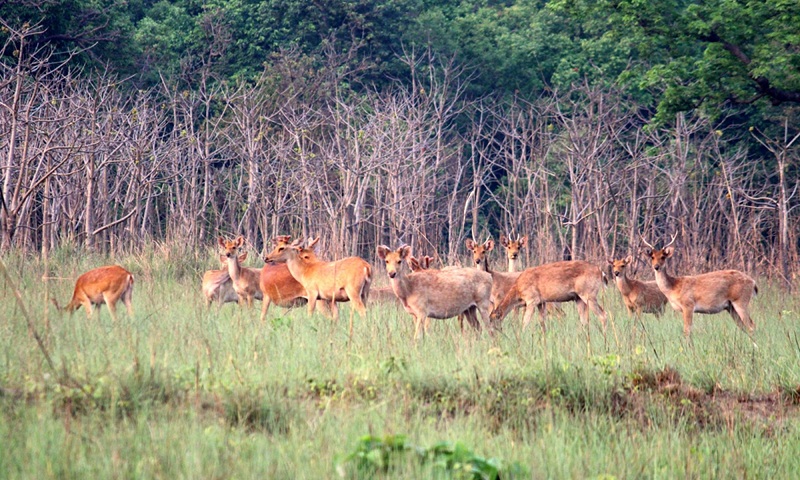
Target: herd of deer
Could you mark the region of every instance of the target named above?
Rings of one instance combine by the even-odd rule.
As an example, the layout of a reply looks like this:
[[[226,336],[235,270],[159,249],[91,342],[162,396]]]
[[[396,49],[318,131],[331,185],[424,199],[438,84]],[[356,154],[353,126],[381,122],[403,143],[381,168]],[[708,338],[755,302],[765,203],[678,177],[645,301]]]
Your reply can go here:
[[[582,324],[587,325],[589,309],[597,316],[606,330],[606,315],[596,297],[606,279],[600,268],[586,261],[575,260],[550,263],[519,271],[517,267],[520,250],[527,245],[526,235],[513,240],[502,235],[499,240],[507,252],[508,272],[493,271],[488,264],[488,254],[496,246],[490,238],[483,245],[467,239],[466,247],[471,251],[476,268],[450,267],[431,269],[432,257],[414,258],[408,245],[394,250],[382,245],[376,248],[378,257],[385,262],[390,288],[377,290],[382,297],[392,295],[415,320],[415,338],[428,329],[429,319],[463,318],[478,331],[482,327],[477,315],[493,328],[498,328],[509,311],[524,304],[523,328],[530,323],[535,309],[539,311],[543,331],[548,310],[558,312],[552,304],[575,301]],[[337,303],[349,301],[353,304],[350,315],[350,335],[356,310],[364,318],[372,280],[372,266],[362,258],[350,257],[332,262],[320,260],[314,251],[318,238],[303,246],[301,238],[291,242],[289,235],[273,238],[273,249],[266,257],[262,269],[245,268],[244,237],[233,240],[218,239],[222,269],[206,271],[201,285],[206,304],[233,302],[252,307],[253,299],[262,300],[261,321],[265,319],[269,306],[294,307],[306,304],[310,316],[318,305],[326,315],[337,318]],[[753,278],[737,270],[723,270],[692,276],[671,276],[665,270],[666,260],[674,254],[674,235],[667,246],[657,249],[642,239],[647,247],[642,253],[649,258],[655,274],[655,281],[645,282],[629,278],[624,271],[634,257],[609,261],[617,287],[629,312],[639,317],[643,312],[661,315],[667,302],[683,315],[685,336],[691,335],[693,313],[714,314],[726,309],[740,328],[749,333],[756,328],[748,312],[748,303],[758,289]],[[105,266],[86,272],[78,278],[72,299],[65,309],[71,313],[83,305],[90,317],[92,305],[108,304],[112,318],[116,319],[116,303],[121,299],[132,315],[131,302],[134,279],[132,274],[120,266]]]

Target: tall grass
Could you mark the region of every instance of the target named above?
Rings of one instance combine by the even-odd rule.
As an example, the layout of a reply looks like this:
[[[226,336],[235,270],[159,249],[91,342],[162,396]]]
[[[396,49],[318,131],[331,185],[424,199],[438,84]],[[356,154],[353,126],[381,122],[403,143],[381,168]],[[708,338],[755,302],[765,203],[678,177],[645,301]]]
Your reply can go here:
[[[41,260],[8,255],[4,260],[21,291],[29,316],[56,368],[50,370],[6,283],[0,293],[0,474],[13,478],[91,477],[224,478],[322,478],[369,475],[347,459],[364,435],[404,434],[415,445],[428,447],[443,441],[460,442],[480,456],[523,467],[510,475],[555,478],[590,477],[787,477],[800,470],[800,456],[785,454],[800,442],[797,411],[800,381],[800,311],[797,300],[763,284],[751,308],[758,328],[752,339],[738,330],[727,315],[696,316],[693,342],[683,339],[681,318],[671,311],[660,319],[646,315],[641,323],[629,319],[615,289],[607,287],[601,299],[612,319],[604,335],[593,316],[588,330],[581,327],[573,306],[565,306],[566,318],[550,318],[545,335],[537,324],[522,330],[519,315],[508,317],[500,334],[460,332],[455,320],[435,321],[425,339],[415,344],[410,316],[393,305],[373,305],[349,339],[346,320],[335,323],[320,316],[308,318],[304,310],[272,309],[265,324],[258,321],[258,309],[246,310],[232,304],[204,309],[198,279],[208,265],[156,248],[117,260],[56,251],[51,257],[47,293],[64,303],[70,296],[76,275],[94,266],[117,262],[136,275],[133,318],[121,312],[115,324],[105,308],[89,320],[81,309],[73,317],[59,315],[46,301]],[[408,455],[371,473],[388,478],[458,476],[458,472]],[[656,386],[659,374],[669,379]]]

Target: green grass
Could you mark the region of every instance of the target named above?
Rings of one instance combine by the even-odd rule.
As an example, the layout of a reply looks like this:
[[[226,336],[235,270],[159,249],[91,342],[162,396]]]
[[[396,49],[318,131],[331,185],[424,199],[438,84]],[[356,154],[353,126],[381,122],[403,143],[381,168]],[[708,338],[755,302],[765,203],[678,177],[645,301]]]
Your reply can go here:
[[[762,281],[751,312],[759,328],[750,341],[727,315],[696,315],[693,342],[683,340],[681,319],[672,311],[660,319],[646,315],[641,326],[627,317],[616,290],[609,286],[600,298],[613,320],[604,336],[593,316],[588,338],[572,305],[565,305],[566,318],[551,318],[544,336],[537,324],[521,330],[519,316],[508,317],[499,335],[460,333],[456,320],[436,321],[424,340],[414,344],[411,317],[392,306],[372,306],[365,321],[356,316],[353,339],[348,338],[346,306],[338,323],[298,310],[272,309],[264,325],[258,320],[259,308],[248,311],[231,304],[205,311],[198,286],[202,271],[215,265],[156,250],[111,260],[61,251],[52,254],[47,287],[42,280],[44,267],[39,259],[13,254],[4,259],[56,369],[49,368],[8,285],[0,278],[0,478],[356,478],[473,478],[462,461],[445,461],[431,453],[442,442],[463,447],[470,458],[497,462],[504,478],[656,478],[717,477],[791,478],[800,470],[800,327],[800,304]],[[67,302],[78,273],[113,261],[128,267],[136,276],[133,319],[121,307],[117,324],[105,310],[90,320],[81,309],[71,317],[55,312],[45,295]],[[369,435],[381,440],[399,435],[414,448],[390,453],[379,467],[363,441]],[[378,268],[375,280],[385,284],[385,274]]]

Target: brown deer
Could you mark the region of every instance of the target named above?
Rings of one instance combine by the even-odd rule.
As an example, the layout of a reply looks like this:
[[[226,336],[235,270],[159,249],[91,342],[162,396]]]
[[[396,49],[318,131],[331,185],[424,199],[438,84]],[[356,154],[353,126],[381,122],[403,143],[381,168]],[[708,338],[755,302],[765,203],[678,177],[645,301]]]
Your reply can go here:
[[[516,272],[506,273],[494,271],[490,269],[487,254],[494,249],[495,244],[493,240],[487,239],[483,244],[479,244],[468,238],[465,243],[467,249],[471,251],[473,257],[473,261],[477,268],[490,274],[492,278],[492,287],[490,300],[494,306],[498,305],[515,283],[521,272]]]
[[[233,284],[228,273],[227,262],[227,257],[220,256],[221,263],[223,268],[218,270],[209,270],[204,272],[202,280],[202,290],[205,300],[206,307],[209,308],[212,303],[216,302],[220,305],[231,302],[238,302],[239,298],[233,288]],[[247,255],[247,251],[238,257],[240,263],[244,262]]]
[[[265,263],[260,272],[259,285],[264,297],[263,299],[260,320],[265,320],[269,306],[275,304],[284,308],[293,308],[307,304],[306,290],[292,275],[286,263],[271,263],[265,258]],[[272,242],[274,246],[288,246],[291,242],[291,236],[285,235],[273,238]],[[317,307],[321,309],[326,316],[331,315],[327,302],[317,299]]]
[[[410,257],[411,247],[404,245],[393,251],[387,246],[382,245],[377,248],[377,254],[385,263],[392,288],[408,313],[412,315],[415,325],[414,339],[419,338],[421,328],[424,335],[429,323],[428,318],[445,319],[464,314],[469,322],[477,330],[481,329],[475,310],[479,311],[483,319],[487,321],[491,307],[491,274],[473,269],[458,268],[439,270],[426,270],[422,269],[406,274],[403,264]],[[415,269],[418,262],[414,258],[411,262]]]
[[[391,286],[371,289],[370,296],[371,301],[374,301],[382,303],[394,303],[398,305],[402,305],[400,301],[395,294]],[[427,255],[417,259],[410,255],[407,258],[408,265],[412,272],[420,271],[429,269],[434,259]],[[459,318],[460,324],[464,321]]]
[[[222,251],[222,255],[219,259],[227,261],[228,273],[231,279],[233,287],[239,298],[239,304],[252,307],[254,299],[263,300],[263,295],[259,285],[259,281],[260,273],[259,269],[243,267],[239,261],[239,251],[244,244],[244,238],[240,236],[232,241],[228,241],[219,236],[218,240],[218,244]]]
[[[637,319],[640,319],[642,313],[652,313],[659,317],[663,314],[667,299],[661,291],[655,281],[642,281],[627,277],[626,267],[633,262],[633,257],[630,255],[623,259],[609,259],[608,261],[611,266],[616,285],[622,296],[625,305],[629,313],[635,315]]]
[[[512,240],[504,235],[500,235],[500,244],[505,248],[508,261],[508,272],[516,272],[519,270],[518,265],[518,260],[522,249],[526,247],[528,239],[527,235],[523,236],[517,236],[517,240]]]
[[[354,310],[358,311],[362,318],[366,318],[366,307],[372,276],[371,266],[364,260],[358,257],[350,257],[332,262],[325,262],[318,259],[313,250],[319,239],[315,237],[305,248],[301,247],[302,239],[297,239],[289,245],[278,244],[266,258],[267,262],[286,263],[291,275],[305,288],[309,315],[314,313],[317,298],[330,302],[331,312],[334,319],[338,318],[337,302],[352,301],[354,308],[350,314],[350,335],[352,331]]]
[[[606,314],[597,301],[597,295],[604,282],[600,268],[588,262],[577,261],[561,261],[525,269],[491,315],[493,323],[498,327],[509,310],[520,303],[524,303],[526,308],[523,320],[523,328],[531,321],[535,308],[539,308],[542,330],[546,331],[546,303],[575,301],[581,321],[584,326],[588,326],[588,312],[589,308],[599,318],[605,332],[606,324]]]
[[[493,240],[489,239],[483,244],[478,244],[469,238],[466,242],[466,248],[472,252],[473,256],[473,260],[477,268],[488,272],[492,275],[493,283],[491,301],[496,308],[514,284],[521,273],[514,270],[519,253],[519,249],[524,247],[527,242],[527,236],[518,239],[518,240],[510,242],[503,236],[501,236],[501,243],[505,241],[504,245],[507,251],[507,257],[509,260],[509,273],[493,271],[490,269],[488,261],[488,253],[493,250],[495,245]],[[560,318],[566,314],[557,304],[549,303],[545,305],[549,313],[554,314]]]
[[[134,276],[123,267],[115,265],[92,269],[79,276],[76,282],[72,299],[63,309],[71,314],[83,305],[87,313],[87,319],[92,317],[92,305],[98,305],[98,314],[101,304],[107,304],[112,318],[116,321],[116,305],[118,301],[122,300],[127,309],[130,318],[133,314],[131,302],[134,283]],[[62,310],[54,299],[55,308]]]
[[[756,329],[748,311],[748,305],[751,299],[758,291],[755,281],[749,276],[737,270],[722,270],[691,276],[671,276],[666,271],[666,260],[673,256],[676,233],[665,247],[657,249],[641,238],[648,248],[643,252],[650,258],[658,287],[666,297],[673,309],[682,313],[684,325],[684,336],[690,337],[694,313],[713,314],[727,310],[735,322],[744,332],[751,333]]]

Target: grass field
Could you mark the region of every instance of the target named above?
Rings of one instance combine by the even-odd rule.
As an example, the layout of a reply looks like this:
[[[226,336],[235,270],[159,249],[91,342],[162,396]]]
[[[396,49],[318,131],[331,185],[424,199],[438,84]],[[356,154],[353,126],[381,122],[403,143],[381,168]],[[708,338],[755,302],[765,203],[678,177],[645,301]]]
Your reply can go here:
[[[520,316],[508,316],[499,335],[460,333],[455,319],[434,321],[426,339],[414,344],[411,316],[391,305],[370,305],[366,321],[356,317],[353,338],[348,338],[346,306],[338,323],[298,310],[271,309],[266,323],[259,322],[259,306],[249,311],[232,304],[205,310],[199,289],[200,274],[214,265],[159,251],[112,260],[60,251],[51,256],[47,287],[42,280],[45,269],[40,260],[9,254],[4,259],[44,349],[40,348],[8,283],[0,276],[0,476],[7,478],[490,478],[497,472],[505,478],[794,478],[800,470],[800,306],[797,300],[763,283],[750,311],[759,328],[751,339],[736,328],[728,315],[696,316],[693,342],[683,340],[681,318],[670,310],[661,320],[646,314],[641,325],[629,319],[613,284],[600,297],[612,320],[604,337],[594,316],[587,336],[572,305],[565,305],[565,318],[551,318],[545,336],[537,325],[521,330]],[[116,262],[130,269],[136,277],[133,319],[120,306],[118,323],[112,322],[107,309],[88,321],[82,309],[71,317],[55,312],[47,297],[68,301],[77,275],[94,266]],[[385,272],[376,268],[376,283],[386,284]]]

